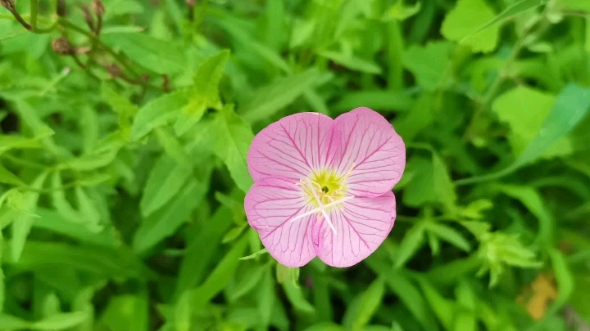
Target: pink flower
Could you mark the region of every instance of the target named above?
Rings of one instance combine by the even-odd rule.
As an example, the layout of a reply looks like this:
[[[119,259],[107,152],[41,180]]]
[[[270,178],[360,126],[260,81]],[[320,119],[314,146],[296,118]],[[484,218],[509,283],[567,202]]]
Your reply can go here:
[[[368,108],[357,108],[334,119],[318,113],[300,113],[285,117],[262,130],[253,140],[248,155],[249,171],[255,183],[245,197],[245,210],[250,225],[258,232],[264,246],[277,261],[288,267],[301,267],[317,256],[328,265],[335,267],[347,267],[357,264],[375,251],[390,233],[396,217],[396,202],[392,189],[402,176],[405,166],[405,145],[390,123],[383,116]]]

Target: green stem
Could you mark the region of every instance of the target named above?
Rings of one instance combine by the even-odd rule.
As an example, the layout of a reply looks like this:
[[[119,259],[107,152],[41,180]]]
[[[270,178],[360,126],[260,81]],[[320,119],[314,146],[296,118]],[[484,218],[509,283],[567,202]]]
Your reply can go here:
[[[38,6],[38,4],[37,0],[30,0],[30,5],[31,9],[30,16],[30,24],[32,28],[33,31],[36,30],[37,26]]]

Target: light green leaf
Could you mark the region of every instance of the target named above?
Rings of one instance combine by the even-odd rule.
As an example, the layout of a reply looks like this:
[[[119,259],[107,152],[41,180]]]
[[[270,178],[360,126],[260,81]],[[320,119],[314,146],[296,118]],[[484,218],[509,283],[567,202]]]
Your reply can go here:
[[[103,323],[112,331],[127,331],[131,330],[138,331],[147,331],[149,324],[148,318],[149,314],[149,307],[148,302],[146,299],[136,295],[121,295],[112,297],[105,311],[102,316],[101,321]]]
[[[267,268],[263,275],[262,280],[257,289],[258,290],[255,297],[256,298],[257,306],[260,317],[260,325],[266,328],[270,328],[269,327],[274,310],[275,312],[276,299],[274,279],[273,279],[271,270]]]
[[[186,181],[183,188],[172,198],[172,202],[167,204],[162,208],[151,214],[145,219],[140,227],[135,233],[133,241],[133,248],[135,252],[143,253],[150,248],[165,238],[173,234],[183,223],[188,221],[191,213],[198,205],[206,194],[207,188],[204,184],[192,179]]]
[[[410,17],[415,15],[419,12],[422,7],[422,2],[416,2],[415,4],[406,6],[403,0],[398,1],[388,9],[385,12],[381,19],[382,21],[386,21],[397,20],[401,21],[405,20]]]
[[[341,99],[333,106],[331,108],[340,112],[347,112],[362,105],[377,111],[390,112],[404,112],[410,110],[414,102],[412,98],[408,93],[395,91],[383,90],[364,90],[360,91],[350,92],[341,96]]]
[[[183,135],[201,119],[207,108],[221,109],[222,106],[219,97],[219,84],[223,75],[226,64],[230,54],[228,50],[224,50],[206,60],[196,71],[191,88],[191,93],[188,106],[180,113],[174,125],[175,133],[179,136]]]
[[[492,106],[492,110],[497,113],[500,120],[506,123],[510,126],[512,132],[509,138],[511,144],[515,155],[522,155],[527,146],[534,140],[537,135],[541,133],[542,127],[556,100],[555,96],[545,93],[523,86],[519,86],[501,95],[495,100]],[[567,155],[573,151],[570,140],[562,139],[540,153],[538,157],[543,157],[547,158],[551,157]]]
[[[239,241],[234,244],[232,248],[219,262],[209,275],[205,282],[195,289],[187,291],[184,295],[186,295],[190,298],[191,308],[194,312],[198,312],[205,307],[208,302],[224,288],[229,281],[236,270],[240,261],[239,258],[243,253],[247,246],[248,242],[247,236],[243,236]]]
[[[376,75],[382,72],[381,68],[376,64],[370,61],[365,60],[355,56],[351,54],[345,54],[340,52],[330,51],[319,51],[318,54],[339,64],[349,69]]]
[[[469,46],[475,52],[482,52],[487,53],[493,51],[496,47],[498,43],[499,33],[499,26],[494,26],[474,34],[473,31],[477,30],[483,23],[494,19],[494,11],[488,6],[484,0],[459,0],[455,8],[447,13],[442,25],[441,32],[446,39],[454,41],[458,41]]]
[[[426,203],[441,203],[449,213],[453,213],[457,209],[455,204],[457,197],[455,191],[446,167],[438,155],[433,153],[431,161],[421,157],[415,157],[409,161],[408,168],[413,169],[420,175],[413,177],[404,189],[404,203],[410,206],[420,206]]]
[[[428,282],[422,278],[418,278],[418,282],[421,288],[423,293],[431,308],[435,313],[437,317],[446,330],[451,330],[452,328],[453,317],[455,308],[455,304],[452,301],[445,298]]]
[[[47,172],[44,172],[35,179],[31,185],[31,187],[34,191],[26,192],[23,196],[23,204],[19,214],[14,218],[12,225],[11,256],[14,261],[18,261],[24,249],[25,243],[31,228],[35,217],[36,217],[35,212],[37,206],[37,202],[39,198],[39,193],[48,174]]]
[[[554,248],[550,248],[548,252],[552,265],[553,270],[558,287],[558,295],[552,303],[549,309],[549,314],[558,313],[568,301],[574,292],[574,278],[571,271],[565,256],[558,250]]]
[[[268,118],[293,102],[298,97],[302,95],[309,87],[314,85],[320,76],[320,73],[315,69],[310,69],[300,73],[290,75],[279,79],[266,86],[259,89],[250,97],[240,109],[239,114],[249,123],[253,123]]]
[[[0,183],[3,183],[17,186],[21,186],[26,185],[23,181],[9,170],[5,168],[1,163],[0,165]]]
[[[227,294],[230,301],[235,301],[244,295],[250,292],[260,281],[266,269],[265,265],[260,265],[256,264],[251,267],[247,267],[245,272],[236,277],[237,283],[229,290]]]
[[[374,314],[382,303],[383,296],[385,291],[384,281],[382,278],[378,278],[372,283],[362,295],[355,316],[352,321],[352,330],[362,330],[363,327],[368,324]]]
[[[168,203],[181,189],[187,183],[192,173],[179,165],[171,158],[164,153],[156,162],[149,175],[146,183],[140,203],[140,209],[143,216],[147,217]]]
[[[166,94],[148,103],[140,108],[134,120],[131,133],[131,138],[134,140],[138,140],[155,128],[165,124],[177,116],[188,103],[189,97],[187,90],[179,90],[168,94]]]
[[[414,225],[407,232],[404,236],[400,244],[395,264],[395,268],[399,268],[403,266],[418,250],[422,246],[424,242],[424,231],[425,229],[424,222],[420,222]]]
[[[554,234],[555,228],[554,222],[552,216],[548,211],[540,193],[532,187],[503,184],[494,186],[503,193],[513,198],[517,199],[536,217],[539,222],[539,231],[537,239],[539,242],[547,244],[551,242]]]
[[[403,65],[413,74],[416,79],[418,84],[425,89],[431,91],[439,89],[446,82],[448,73],[450,66],[450,44],[447,42],[431,42],[424,46],[411,45],[403,54]]]
[[[231,216],[231,210],[225,207],[220,207],[202,226],[189,243],[185,251],[184,257],[181,263],[177,284],[177,288],[175,294],[175,299],[187,290],[200,284],[206,276],[210,261],[215,260],[215,256],[212,251],[212,247],[217,247],[223,236],[232,223]]]
[[[0,313],[0,329],[5,330],[13,331],[30,329],[31,325],[31,323],[25,320],[23,320],[17,317],[2,313]]]
[[[528,165],[543,157],[562,155],[571,152],[571,146],[567,139],[566,135],[575,128],[586,115],[590,107],[590,88],[581,87],[574,83],[569,83],[560,93],[545,117],[538,120],[537,116],[531,117],[531,113],[543,112],[550,100],[522,86],[506,93],[518,93],[514,95],[510,95],[507,103],[503,105],[497,101],[493,105],[500,112],[506,104],[513,111],[522,111],[523,106],[532,112],[521,113],[518,118],[512,119],[512,116],[506,115],[506,117],[511,119],[510,123],[514,122],[519,131],[529,132],[528,127],[523,127],[515,122],[528,123],[522,119],[532,120],[531,124],[541,123],[536,135],[532,137],[526,136],[531,139],[519,158],[507,168],[497,173],[464,179],[456,182],[457,185],[464,185],[499,178],[515,171],[521,167]],[[526,100],[532,97],[532,104],[537,107],[531,107]]]
[[[547,0],[522,0],[516,3],[515,3],[507,8],[488,22],[481,27],[465,37],[467,38],[474,34],[480,33],[481,31],[493,26],[499,23],[503,22],[509,18],[524,12],[530,9],[535,8],[545,3]]]
[[[426,228],[440,238],[467,252],[471,250],[471,246],[468,241],[464,238],[462,234],[456,230],[442,223],[428,222],[426,224]]]
[[[48,317],[40,321],[32,323],[31,328],[34,330],[46,331],[63,330],[71,328],[81,323],[89,317],[87,313],[83,312],[71,312],[67,313],[59,313]]]
[[[181,48],[177,44],[167,41],[155,38],[147,34],[141,33],[112,33],[101,37],[102,41],[119,49],[129,57],[145,68],[159,74],[168,74],[181,72],[185,67],[186,60]]]
[[[246,158],[249,146],[254,137],[251,128],[238,116],[234,113],[232,105],[229,105],[216,114],[210,126],[211,143],[215,153],[219,158],[223,160],[236,184],[242,191],[247,192],[253,183],[248,171],[247,162]]]
[[[297,285],[299,280],[300,270],[299,268],[293,268],[287,267],[279,263],[277,263],[276,270],[276,276],[277,282],[281,284],[284,283],[290,283],[295,284]]]
[[[307,301],[301,288],[292,282],[283,282],[282,286],[289,301],[294,307],[297,310],[304,313],[313,314],[316,310],[313,305],[312,305]]]

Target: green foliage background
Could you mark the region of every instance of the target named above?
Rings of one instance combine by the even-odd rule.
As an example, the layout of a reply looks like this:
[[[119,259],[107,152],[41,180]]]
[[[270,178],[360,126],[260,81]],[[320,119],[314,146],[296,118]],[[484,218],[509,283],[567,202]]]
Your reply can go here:
[[[0,8],[0,210],[2,278],[0,289],[0,330],[143,331],[257,330],[452,331],[533,331],[588,330],[590,319],[590,115],[590,0],[405,0],[198,0],[104,0],[104,16],[98,2],[19,0],[15,10],[32,29],[28,32],[8,9]],[[334,270],[315,260],[300,270],[282,268],[265,253],[255,232],[246,225],[242,200],[251,183],[244,158],[254,134],[269,123],[294,112],[313,111],[335,116],[359,106],[369,106],[390,119],[407,144],[408,167],[396,190],[399,215],[391,235],[375,254],[353,268]],[[529,287],[540,273],[554,279],[557,293],[544,303],[547,290]],[[539,321],[528,315],[525,303],[542,298]]]

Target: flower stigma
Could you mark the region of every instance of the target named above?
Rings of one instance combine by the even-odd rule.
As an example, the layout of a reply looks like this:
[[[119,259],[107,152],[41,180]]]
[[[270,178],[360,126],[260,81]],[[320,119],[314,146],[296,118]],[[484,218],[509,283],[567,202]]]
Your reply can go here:
[[[342,203],[355,197],[346,195],[347,191],[346,182],[354,167],[354,163],[347,173],[342,175],[331,169],[323,169],[318,171],[314,171],[310,177],[302,180],[295,184],[301,187],[308,200],[308,204],[314,207],[313,209],[295,217],[290,221],[294,221],[313,214],[317,214],[317,220],[321,221],[322,216],[328,223],[332,231],[336,234],[336,230],[328,215],[327,211],[336,208],[342,208]]]

